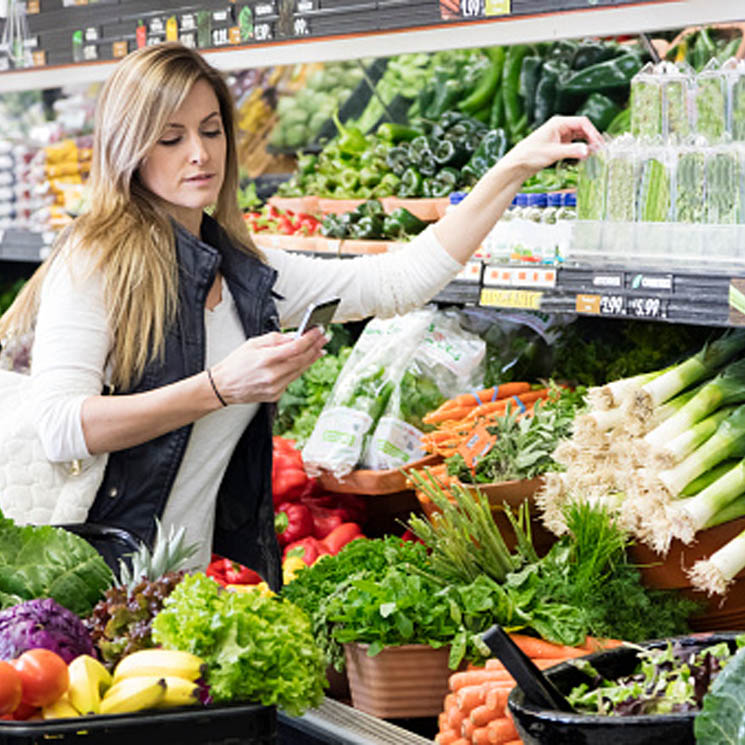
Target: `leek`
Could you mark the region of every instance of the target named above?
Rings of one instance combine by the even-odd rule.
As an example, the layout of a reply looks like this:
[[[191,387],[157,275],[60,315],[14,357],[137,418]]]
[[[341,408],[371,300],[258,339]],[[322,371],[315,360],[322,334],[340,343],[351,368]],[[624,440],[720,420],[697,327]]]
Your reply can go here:
[[[688,484],[680,493],[679,497],[684,498],[694,496],[726,474],[741,462],[737,459],[729,459],[724,461],[695,479]]]
[[[725,419],[720,423],[715,433],[698,448],[674,468],[659,472],[658,478],[672,496],[678,495],[694,479],[708,470],[730,457],[745,457],[745,405],[740,405]]]
[[[660,370],[613,381],[607,384],[590,388],[587,392],[587,401],[592,408],[598,410],[605,410],[620,406],[628,394],[637,390],[647,383],[662,374],[665,370]]]
[[[713,527],[745,516],[745,495],[742,495],[731,502],[724,508],[718,512],[708,521],[704,527],[705,529]]]
[[[729,365],[725,370],[700,389],[697,394],[676,413],[645,436],[645,442],[655,449],[663,449],[668,442],[706,417],[720,407],[729,404],[745,401],[745,358]]]
[[[715,433],[720,423],[733,411],[735,407],[724,407],[667,442],[661,450],[655,454],[655,459],[659,466],[664,469],[672,467],[683,460]]]
[[[745,531],[743,531],[714,553],[709,559],[697,561],[688,573],[689,578],[694,588],[704,591],[710,595],[715,594],[724,595],[735,576],[745,567]]]
[[[698,531],[704,528],[707,523],[720,511],[737,498],[745,493],[745,459],[718,479],[694,496],[680,501],[670,508],[668,516],[671,521],[671,529],[674,536],[679,538],[686,543],[690,543]]]
[[[738,330],[724,335],[710,344],[705,345],[697,354],[647,383],[638,391],[634,399],[633,408],[642,419],[648,418],[656,407],[690,386],[715,374],[718,369],[745,348],[745,331]]]

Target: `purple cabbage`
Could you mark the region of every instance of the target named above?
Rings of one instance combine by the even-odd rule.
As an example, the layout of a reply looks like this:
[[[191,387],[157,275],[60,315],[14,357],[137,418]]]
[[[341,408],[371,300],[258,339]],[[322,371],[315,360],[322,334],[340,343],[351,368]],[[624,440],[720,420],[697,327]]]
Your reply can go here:
[[[91,638],[87,630],[77,615],[59,604],[52,598],[34,599],[18,604],[0,612],[0,660],[13,660],[28,649],[43,648],[53,651],[68,663],[81,654],[96,656]]]

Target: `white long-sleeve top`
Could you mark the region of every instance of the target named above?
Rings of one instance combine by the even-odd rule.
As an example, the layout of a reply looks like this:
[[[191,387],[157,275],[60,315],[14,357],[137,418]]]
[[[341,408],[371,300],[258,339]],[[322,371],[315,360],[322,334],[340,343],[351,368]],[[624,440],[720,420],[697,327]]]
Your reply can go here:
[[[32,353],[33,413],[47,457],[54,462],[89,457],[82,426],[81,411],[85,398],[100,394],[106,378],[106,365],[113,339],[108,323],[101,275],[95,273],[85,277],[61,256],[51,267],[43,285]],[[332,296],[342,297],[335,319],[341,322],[375,315],[388,316],[407,312],[431,299],[463,266],[443,249],[430,227],[399,252],[349,259],[328,259],[292,254],[276,249],[265,249],[266,261],[279,272],[275,290],[283,298],[276,302],[281,326],[290,328],[298,324],[308,303]],[[163,517],[165,527],[172,523],[187,524],[187,536],[193,540],[211,535],[217,489],[237,441],[258,408],[255,403],[218,409],[195,423]],[[214,365],[245,340],[227,285],[223,283],[223,300],[213,311],[205,310],[206,366]],[[205,544],[194,566],[202,566],[209,557],[209,545]]]

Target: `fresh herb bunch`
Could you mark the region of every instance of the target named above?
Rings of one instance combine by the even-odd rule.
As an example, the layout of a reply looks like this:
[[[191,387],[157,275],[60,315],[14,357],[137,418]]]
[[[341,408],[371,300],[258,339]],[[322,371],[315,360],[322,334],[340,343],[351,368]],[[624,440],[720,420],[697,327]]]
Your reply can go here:
[[[241,593],[224,590],[212,579],[200,572],[186,577],[166,600],[164,608],[153,621],[153,640],[167,648],[188,651],[201,657],[207,665],[206,681],[210,688],[210,694],[216,702],[240,700],[259,702],[264,705],[275,705],[291,715],[298,715],[322,702],[325,682],[325,659],[312,634],[308,618],[302,610],[287,600],[262,596],[259,592]]]
[[[477,461],[474,472],[469,468],[461,455],[457,454],[446,459],[449,475],[456,476],[462,483],[490,483],[518,479],[529,479],[559,468],[551,456],[561,440],[570,436],[573,421],[578,411],[583,408],[586,389],[580,385],[574,391],[558,389],[547,401],[537,403],[532,417],[520,417],[516,407],[486,430],[498,437],[490,450]]]
[[[106,591],[104,598],[93,609],[92,613],[84,619],[84,623],[90,634],[94,644],[99,651],[102,661],[111,670],[121,658],[138,650],[155,647],[151,633],[153,619],[162,608],[165,600],[183,578],[185,571],[173,571],[165,574],[154,580],[143,579],[130,589],[126,586],[113,587]]]
[[[430,412],[438,408],[446,399],[433,379],[423,374],[416,374],[408,369],[403,375],[400,385],[400,412],[402,419],[423,432],[432,431],[434,427],[423,422],[423,417]]]

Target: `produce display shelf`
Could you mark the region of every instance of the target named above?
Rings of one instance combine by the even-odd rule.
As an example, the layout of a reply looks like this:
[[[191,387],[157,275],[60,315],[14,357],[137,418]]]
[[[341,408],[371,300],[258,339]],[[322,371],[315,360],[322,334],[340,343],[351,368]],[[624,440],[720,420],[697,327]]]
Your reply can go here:
[[[278,716],[278,745],[420,745],[431,744],[432,740],[416,734],[409,730],[360,711],[334,699],[326,698],[320,706],[297,718],[290,717],[280,712]]]
[[[54,237],[55,233],[37,233],[23,230],[9,229],[4,231],[0,229],[0,262],[19,262],[40,263],[48,254],[50,245]]]
[[[372,56],[388,56],[397,54],[539,41],[548,39],[631,33],[644,29],[677,28],[688,25],[740,20],[743,10],[732,0],[608,0],[593,3],[588,0],[564,0],[557,2],[528,3],[524,0],[512,0],[512,14],[503,16],[439,21],[437,0],[415,6],[428,9],[424,15],[404,13],[396,23],[398,28],[388,28],[387,23],[393,8],[391,3],[377,0],[375,9],[364,12],[377,14],[375,23],[367,19],[341,24],[339,20],[359,13],[360,4],[348,6],[349,15],[337,12],[333,27],[315,26],[322,36],[314,35],[313,24],[316,18],[326,18],[318,8],[299,16],[307,20],[311,35],[282,37],[273,33],[270,40],[203,50],[209,62],[223,71],[264,66],[269,62],[275,65],[355,59]],[[117,63],[100,55],[97,61],[68,64],[63,58],[57,65],[51,56],[46,67],[37,67],[0,73],[0,92],[58,87],[63,77],[67,84],[96,82],[106,79]],[[81,13],[79,27],[88,25],[86,17],[91,11],[87,6],[64,9]],[[183,6],[151,11],[166,14],[185,10]]]

